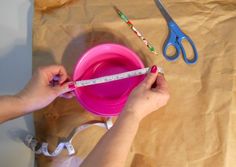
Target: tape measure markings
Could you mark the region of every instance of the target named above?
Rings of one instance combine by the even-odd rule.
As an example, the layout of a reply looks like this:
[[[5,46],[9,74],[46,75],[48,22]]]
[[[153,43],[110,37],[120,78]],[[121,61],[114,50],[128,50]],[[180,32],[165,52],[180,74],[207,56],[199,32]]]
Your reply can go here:
[[[142,68],[144,69],[135,70],[122,73],[111,75],[106,76],[93,79],[77,81],[75,82],[75,86],[78,87],[93,85],[98,84],[110,82],[118,80],[120,80],[133,77],[142,75],[147,74],[150,70],[150,68]]]

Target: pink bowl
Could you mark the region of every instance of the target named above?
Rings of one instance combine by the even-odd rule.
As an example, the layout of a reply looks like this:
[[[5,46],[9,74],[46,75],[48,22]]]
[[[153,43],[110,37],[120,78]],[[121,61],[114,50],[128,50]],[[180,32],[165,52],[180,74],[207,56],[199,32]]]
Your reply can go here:
[[[73,80],[75,81],[80,80],[91,79],[108,75],[110,75],[138,69],[145,67],[140,59],[134,52],[127,48],[123,46],[116,44],[102,44],[97,46],[96,46],[86,52],[78,61],[74,71]],[[132,89],[140,83],[144,78],[144,76],[139,76],[137,77],[129,78],[117,81],[107,83],[88,86],[79,88],[74,91],[78,100],[83,107],[90,112],[97,115],[106,117],[118,115],[122,110],[129,95]]]

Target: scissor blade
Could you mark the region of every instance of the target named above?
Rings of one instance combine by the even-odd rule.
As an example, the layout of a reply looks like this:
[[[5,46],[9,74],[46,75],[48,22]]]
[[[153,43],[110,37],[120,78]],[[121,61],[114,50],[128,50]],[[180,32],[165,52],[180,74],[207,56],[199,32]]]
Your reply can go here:
[[[170,15],[169,15],[167,11],[164,7],[161,1],[162,0],[155,0],[157,6],[162,14],[165,18],[167,22],[172,21],[173,21],[173,20]]]

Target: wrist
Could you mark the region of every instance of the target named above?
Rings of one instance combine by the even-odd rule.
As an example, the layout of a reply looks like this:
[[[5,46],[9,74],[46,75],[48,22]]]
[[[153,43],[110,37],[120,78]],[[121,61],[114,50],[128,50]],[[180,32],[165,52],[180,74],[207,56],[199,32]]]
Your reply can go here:
[[[16,102],[17,105],[22,112],[26,113],[30,112],[30,110],[26,98],[20,93],[17,94],[13,96],[13,97]]]
[[[138,113],[133,110],[129,109],[124,109],[121,114],[120,117],[124,117],[131,120],[133,122],[135,122],[139,124],[141,122],[142,118]]]

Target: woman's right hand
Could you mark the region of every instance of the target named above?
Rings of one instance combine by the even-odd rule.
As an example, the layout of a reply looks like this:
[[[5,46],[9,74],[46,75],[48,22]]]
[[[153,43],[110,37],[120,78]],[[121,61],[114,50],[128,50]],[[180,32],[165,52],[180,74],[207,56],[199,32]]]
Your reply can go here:
[[[170,96],[168,90],[168,86],[166,81],[163,75],[157,73],[157,66],[153,65],[151,69],[151,73],[148,74],[145,79],[141,82],[139,86],[134,89],[130,95],[124,108],[123,114],[132,114],[137,118],[140,120],[144,118],[144,117],[152,112],[157,110],[163,106],[167,104],[168,101]]]

